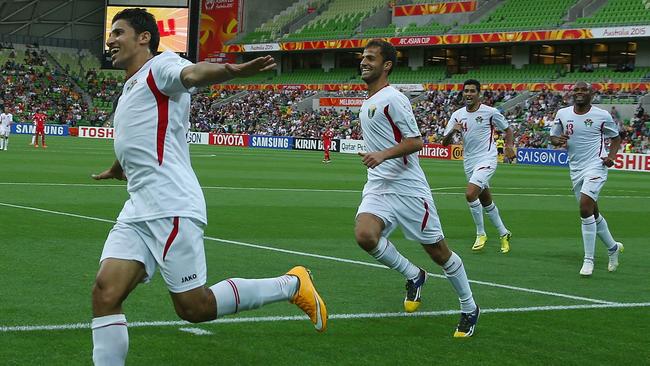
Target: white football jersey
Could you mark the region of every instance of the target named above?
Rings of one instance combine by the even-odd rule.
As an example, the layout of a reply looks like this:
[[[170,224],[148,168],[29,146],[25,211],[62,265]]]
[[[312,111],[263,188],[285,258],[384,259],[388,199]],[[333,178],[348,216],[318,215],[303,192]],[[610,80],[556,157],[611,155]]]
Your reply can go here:
[[[13,115],[10,113],[4,113],[0,114],[0,125],[3,129],[8,130],[10,129],[11,123],[13,123]]]
[[[564,133],[568,134],[567,146],[570,171],[573,176],[578,172],[592,168],[603,168],[601,157],[608,156],[608,151],[605,146],[604,138],[612,138],[619,135],[618,127],[608,111],[602,109],[592,105],[590,110],[586,113],[581,115],[574,112],[573,106],[563,108],[557,111],[553,126],[550,131],[551,136],[559,136]]]
[[[417,137],[421,136],[408,98],[392,86],[386,86],[364,101],[359,112],[364,141],[368,152],[375,152],[384,150],[395,146],[404,138]],[[393,193],[410,196],[429,196],[431,192],[425,176],[420,166],[417,152],[403,157],[386,160],[373,169],[367,169],[368,181],[365,186],[363,194],[370,193],[382,194]]]
[[[497,160],[497,151],[493,137],[495,128],[502,131],[509,127],[508,123],[504,116],[495,108],[481,104],[477,110],[473,112],[468,112],[465,106],[453,112],[443,133],[445,136],[453,130],[456,124],[461,124],[461,133],[463,140],[463,149],[464,165],[469,166],[485,160]]]
[[[194,218],[207,225],[205,200],[196,176],[191,166],[186,134],[189,127],[190,93],[181,82],[180,75],[183,68],[193,64],[172,52],[166,51],[145,63],[140,70],[125,82],[115,114],[114,123],[114,150],[128,180],[127,189],[130,196],[119,216],[118,221],[135,222],[175,216]]]

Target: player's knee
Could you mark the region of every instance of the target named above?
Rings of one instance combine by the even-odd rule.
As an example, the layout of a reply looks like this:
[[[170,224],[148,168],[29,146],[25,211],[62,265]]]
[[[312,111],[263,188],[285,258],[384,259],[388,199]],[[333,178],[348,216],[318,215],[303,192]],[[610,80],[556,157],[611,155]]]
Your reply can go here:
[[[94,310],[99,311],[105,311],[110,310],[116,307],[119,307],[125,295],[119,291],[117,287],[99,279],[96,279],[92,292],[93,306]]]
[[[465,194],[466,200],[469,202],[473,202],[478,198],[478,194],[476,194],[473,190],[469,189],[468,189]]]
[[[370,230],[365,229],[361,228],[355,228],[355,238],[359,246],[365,250],[370,251],[374,249],[378,243],[379,237],[378,235]]]
[[[209,316],[205,310],[202,306],[187,304],[189,305],[175,306],[176,313],[180,318],[191,323],[199,323],[207,321],[212,319],[213,317]]]

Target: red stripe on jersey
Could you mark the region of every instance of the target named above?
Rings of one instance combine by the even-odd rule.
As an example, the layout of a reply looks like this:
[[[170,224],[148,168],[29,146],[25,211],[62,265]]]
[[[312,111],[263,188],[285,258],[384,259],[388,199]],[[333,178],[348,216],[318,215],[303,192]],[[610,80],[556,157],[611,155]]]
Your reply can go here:
[[[428,208],[428,204],[425,200],[424,203],[425,213],[424,215],[421,226],[421,231],[423,231],[425,229],[429,216]]]
[[[389,113],[389,105],[386,105],[384,109],[384,113],[388,120],[392,128],[395,140],[398,143],[400,143],[402,139],[402,135],[401,132],[394,122],[392,118]],[[405,165],[407,164],[407,156],[403,156],[403,160]]]
[[[240,303],[240,298],[236,284],[230,279],[225,280],[230,284],[233,290],[234,295],[235,299],[235,303],[236,309],[235,307],[235,312],[236,314],[238,310],[238,306]]]
[[[147,79],[147,84],[152,92],[156,100],[158,112],[157,137],[157,154],[159,165],[162,165],[163,159],[165,138],[168,122],[169,97],[163,94],[157,87],[151,70],[150,69]]]
[[[604,130],[603,132],[605,122],[602,122],[600,129],[600,141],[601,141],[600,145],[599,154],[598,156],[600,157],[604,148]]]
[[[163,250],[163,260],[164,262],[167,253],[171,245],[178,233],[179,219],[179,217],[174,217],[173,220],[173,227],[171,232],[166,242],[165,246]]]
[[[492,123],[493,117],[492,115],[489,120],[490,126],[490,133],[488,145],[488,151],[490,151],[491,147],[494,142],[494,137],[493,139],[494,133],[494,124]]]

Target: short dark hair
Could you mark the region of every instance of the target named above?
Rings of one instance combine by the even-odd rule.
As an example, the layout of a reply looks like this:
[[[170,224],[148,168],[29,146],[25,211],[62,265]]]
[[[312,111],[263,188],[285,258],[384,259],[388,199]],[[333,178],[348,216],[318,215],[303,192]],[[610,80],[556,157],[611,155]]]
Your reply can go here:
[[[390,43],[384,40],[380,39],[372,39],[366,44],[365,49],[372,47],[376,47],[380,48],[380,53],[382,56],[384,62],[391,61],[392,63],[391,69],[387,72],[389,76],[397,62],[397,52],[394,46]]]
[[[476,86],[477,91],[481,92],[480,91],[481,89],[481,85],[479,81],[475,79],[469,79],[465,81],[463,85],[463,89],[464,89],[466,85],[472,85]]]
[[[149,44],[149,48],[152,54],[156,55],[160,41],[160,36],[155,17],[144,8],[127,8],[117,13],[112,20],[112,24],[121,19],[126,20],[134,29],[138,35],[146,31],[151,34],[151,39]]]

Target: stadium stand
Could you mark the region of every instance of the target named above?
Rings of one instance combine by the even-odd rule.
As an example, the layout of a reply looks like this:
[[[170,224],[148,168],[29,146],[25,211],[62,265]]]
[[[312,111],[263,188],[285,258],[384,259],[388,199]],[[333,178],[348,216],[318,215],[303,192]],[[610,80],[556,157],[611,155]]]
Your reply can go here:
[[[613,25],[622,25],[645,24],[650,23],[650,3],[645,0],[609,0],[591,16],[579,18],[575,21],[575,25],[582,27],[593,27]]]
[[[531,1],[507,0],[503,4],[496,7],[495,10],[478,22],[462,25],[455,32],[465,33],[474,32],[492,32],[514,30],[547,29],[552,29],[556,28],[563,23],[562,18],[566,15],[569,8],[575,4],[576,0],[539,0]]]
[[[471,78],[480,80],[484,83],[503,83],[544,82],[556,79],[558,76],[558,65],[527,64],[520,69],[515,69],[513,65],[485,65],[477,69],[470,70],[464,74],[454,74],[447,81],[451,83],[461,83],[465,80]]]
[[[352,37],[361,21],[374,13],[379,9],[386,6],[387,2],[383,0],[368,0],[360,2],[354,2],[346,0],[333,0],[324,12],[294,33],[288,34],[282,38],[286,41],[324,39],[342,39]]]
[[[325,4],[328,0],[301,0],[296,2],[275,16],[270,20],[264,23],[253,31],[249,33],[239,41],[244,44],[251,43],[263,43],[276,40],[287,26],[301,17],[307,15],[311,8],[312,11],[319,8]]]

